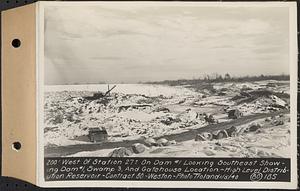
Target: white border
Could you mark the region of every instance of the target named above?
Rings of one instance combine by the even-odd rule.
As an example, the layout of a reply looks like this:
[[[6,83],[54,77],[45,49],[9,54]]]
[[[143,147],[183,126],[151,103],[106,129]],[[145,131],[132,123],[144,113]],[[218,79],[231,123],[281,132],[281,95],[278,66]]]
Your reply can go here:
[[[91,2],[87,1],[85,2],[37,2],[37,9],[37,75],[37,140],[38,145],[37,160],[37,185],[43,187],[141,187],[164,188],[266,188],[270,189],[274,188],[283,189],[297,189],[297,11],[296,2],[160,2],[107,2]],[[47,6],[79,6],[88,5],[95,6],[105,4],[113,4],[118,5],[127,4],[131,4],[131,6],[138,6],[142,4],[166,6],[172,5],[189,6],[226,7],[289,7],[289,26],[290,70],[291,120],[291,182],[244,182],[224,181],[220,182],[216,181],[112,181],[108,180],[92,181],[44,181],[44,161],[43,132],[39,127],[43,127],[43,107],[38,107],[43,105],[44,99],[43,101],[44,96],[39,96],[44,94],[44,77],[44,8]]]

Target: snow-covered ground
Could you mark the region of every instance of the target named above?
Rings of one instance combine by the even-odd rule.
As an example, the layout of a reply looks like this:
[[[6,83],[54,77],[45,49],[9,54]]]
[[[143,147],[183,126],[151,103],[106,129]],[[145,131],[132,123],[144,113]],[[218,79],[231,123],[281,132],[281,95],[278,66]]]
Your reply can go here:
[[[183,86],[175,86],[144,84],[117,84],[110,94],[104,97],[96,97],[100,92],[103,93],[108,90],[108,85],[71,85],[49,86],[45,86],[44,121],[44,146],[49,147],[62,146],[78,144],[92,144],[87,137],[89,128],[94,127],[104,127],[108,133],[108,141],[114,142],[118,141],[138,139],[142,137],[155,137],[188,131],[194,128],[200,128],[212,123],[224,122],[232,120],[228,118],[227,110],[236,109],[241,111],[244,116],[251,115],[257,113],[267,113],[289,108],[289,98],[286,98],[289,92],[289,84],[284,82],[264,81],[262,82],[234,83],[220,83],[212,84],[216,92],[210,92],[205,89],[201,91]],[[199,147],[193,147],[194,143],[189,140],[181,144],[183,149],[191,146],[190,152]],[[152,150],[148,150],[142,156],[153,155]],[[106,153],[107,154],[110,150],[102,150],[92,154]],[[208,120],[210,114],[214,120]],[[255,91],[265,91],[262,94]],[[176,148],[181,148],[180,143]],[[110,88],[114,86],[116,84],[111,84]],[[248,134],[244,136],[244,142]],[[176,146],[168,146],[174,149]],[[240,137],[233,140],[238,141]],[[204,95],[202,92],[209,92]],[[87,156],[90,153],[84,152]],[[214,142],[209,142],[208,146]],[[164,152],[156,152],[165,154]]]
[[[163,147],[157,146],[146,147],[145,151],[143,153],[130,155],[133,157],[187,157],[185,156],[194,157],[215,157],[213,156],[222,157],[265,157],[269,158],[276,157],[290,157],[290,146],[289,115],[281,117],[276,117],[284,121],[283,125],[274,126],[269,123],[265,119],[257,120],[249,124],[238,126],[239,133],[236,137],[231,137],[218,140],[206,141],[195,141],[194,139],[178,143],[174,145],[164,146]],[[106,157],[115,149],[104,149],[102,150],[86,152],[81,152],[68,156],[71,157],[82,157],[93,156]],[[252,132],[245,132],[244,130],[252,124],[259,124],[262,126],[259,130]]]
[[[172,87],[165,85],[140,84],[115,84],[111,84],[110,87],[111,88],[115,85],[116,85],[116,88],[112,91],[116,93],[127,94],[134,94],[143,95],[151,97],[156,97],[162,95],[166,97],[177,96],[181,96],[196,95],[197,93],[189,89],[182,87]],[[89,84],[87,85],[59,85],[45,86],[45,91],[48,92],[74,91],[84,91],[95,92],[99,91],[101,92],[105,92],[109,89],[107,84]]]

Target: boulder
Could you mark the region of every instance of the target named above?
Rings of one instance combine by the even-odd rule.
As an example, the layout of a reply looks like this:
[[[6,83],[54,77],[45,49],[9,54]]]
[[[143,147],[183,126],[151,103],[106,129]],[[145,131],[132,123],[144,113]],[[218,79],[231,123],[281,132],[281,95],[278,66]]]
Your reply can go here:
[[[65,116],[66,120],[70,122],[74,122],[75,121],[74,118],[74,114],[72,113],[66,113]]]
[[[209,117],[206,113],[204,116],[205,121],[211,124],[218,123],[218,121],[219,120],[215,119],[213,115],[209,115]]]
[[[169,117],[165,117],[161,120],[161,124],[162,123],[169,126],[170,125],[174,123],[178,123],[182,121],[178,118],[173,117],[171,116],[167,116]]]
[[[155,139],[151,138],[147,138],[146,140],[145,138],[144,144],[149,147],[152,146],[157,146],[157,143]]]
[[[231,137],[235,136],[237,133],[237,128],[234,126],[230,127],[231,128],[224,130],[226,131],[228,136]]]
[[[225,96],[226,94],[226,92],[221,91],[220,93],[219,91],[217,95],[220,96]]]
[[[227,132],[224,130],[223,130],[219,132],[218,133],[216,137],[216,139],[221,139],[229,137],[228,136]]]
[[[181,121],[186,123],[191,122],[195,120],[199,117],[199,114],[197,112],[193,111],[190,108],[188,109],[184,112],[180,114],[177,115],[177,118],[181,120]]]
[[[211,150],[203,150],[203,152],[208,156],[212,156],[216,154]]]
[[[206,141],[206,139],[201,135],[203,134],[197,134],[195,138],[195,141]]]
[[[212,137],[213,139],[217,139],[217,136],[220,131],[221,130],[217,130],[212,132]]]
[[[216,140],[221,139],[229,137],[228,136],[227,132],[223,130],[216,130],[218,131],[213,131],[212,133],[213,139],[218,139]]]
[[[254,132],[261,128],[261,125],[257,123],[258,124],[254,123],[256,124],[252,124],[250,125],[248,130],[250,131],[248,132]]]
[[[241,91],[246,91],[253,90],[253,89],[244,84],[241,89]]]
[[[118,148],[114,150],[110,153],[109,153],[108,157],[122,157],[131,156],[133,154],[132,150],[129,149],[124,147],[119,147],[121,148]]]
[[[261,133],[265,133],[265,131],[261,129],[258,129],[254,132],[257,134]]]
[[[167,146],[169,141],[168,140],[164,138],[161,138],[157,140],[158,147],[159,146]]]
[[[280,98],[274,95],[270,95],[270,97],[273,103],[272,102],[271,106],[276,107],[283,109],[286,108],[286,102]]]
[[[140,143],[137,143],[132,145],[132,149],[135,154],[138,154],[144,152],[146,149],[144,145]]]
[[[196,136],[195,141],[209,141],[213,139],[213,135],[211,133],[205,132],[204,133],[198,134]]]
[[[271,123],[275,126],[283,125],[284,123],[284,121],[282,120],[276,120]]]
[[[168,142],[170,145],[176,145],[177,144],[175,140],[172,140]]]
[[[257,155],[259,157],[263,158],[270,157],[271,153],[268,152],[263,150],[257,150],[256,156]]]
[[[241,112],[237,109],[231,109],[233,110],[229,110],[228,113],[228,118],[233,119],[237,119],[243,116],[242,112]]]
[[[271,118],[267,117],[266,119],[265,117],[265,122],[270,122],[271,120]]]
[[[155,112],[160,112],[169,113],[170,111],[168,108],[164,107],[158,107],[153,110]]]

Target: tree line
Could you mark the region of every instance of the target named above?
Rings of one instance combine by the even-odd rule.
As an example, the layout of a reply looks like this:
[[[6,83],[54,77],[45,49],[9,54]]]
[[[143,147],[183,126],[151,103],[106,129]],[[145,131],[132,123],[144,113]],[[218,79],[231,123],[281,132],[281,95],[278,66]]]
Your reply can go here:
[[[216,74],[206,75],[205,75],[196,79],[186,79],[172,80],[168,80],[153,82],[147,82],[145,83],[154,84],[162,84],[175,85],[194,84],[206,82],[247,82],[256,81],[271,80],[284,81],[289,80],[290,76],[285,74],[275,75],[266,75],[260,74],[262,75],[246,76],[242,76],[238,77],[236,76],[232,76],[228,73],[227,73],[223,75],[214,73]]]

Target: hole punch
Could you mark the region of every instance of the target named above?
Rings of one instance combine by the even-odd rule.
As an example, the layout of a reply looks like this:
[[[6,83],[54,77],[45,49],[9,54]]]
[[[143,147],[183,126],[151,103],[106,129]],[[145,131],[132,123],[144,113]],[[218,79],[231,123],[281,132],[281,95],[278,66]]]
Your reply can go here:
[[[13,145],[12,145],[14,150],[19,151],[21,148],[21,143],[19,142],[14,142]]]
[[[21,41],[18,39],[14,39],[12,42],[12,46],[15,48],[19,48],[21,45]]]

